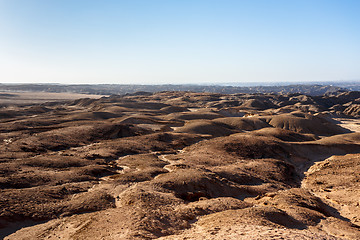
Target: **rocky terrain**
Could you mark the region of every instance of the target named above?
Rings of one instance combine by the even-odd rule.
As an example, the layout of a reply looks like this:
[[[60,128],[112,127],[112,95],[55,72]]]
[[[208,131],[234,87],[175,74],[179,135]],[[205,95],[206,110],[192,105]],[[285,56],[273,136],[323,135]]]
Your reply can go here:
[[[360,92],[335,92],[320,96],[296,94],[231,94],[164,91],[155,93],[141,92],[119,96],[113,95],[96,99],[86,98],[35,104],[3,105],[0,110],[0,237],[7,239],[254,239],[360,239]]]

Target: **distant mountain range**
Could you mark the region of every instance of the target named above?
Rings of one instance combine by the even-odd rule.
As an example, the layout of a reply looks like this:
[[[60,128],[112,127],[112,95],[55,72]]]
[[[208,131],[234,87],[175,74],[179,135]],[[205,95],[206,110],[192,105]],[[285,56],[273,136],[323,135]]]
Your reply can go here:
[[[131,94],[137,92],[150,92],[173,91],[211,92],[216,93],[230,94],[241,93],[277,93],[281,94],[298,93],[309,95],[322,95],[340,91],[360,91],[360,82],[330,82],[325,84],[300,84],[278,85],[280,83],[273,83],[273,85],[243,86],[239,86],[241,83],[230,85],[190,85],[192,84],[176,85],[167,84],[165,85],[143,85],[121,84],[84,84],[74,85],[52,84],[0,84],[0,91],[12,92],[13,91],[30,91],[53,92],[68,92],[90,94],[112,95],[114,94],[118,95]]]

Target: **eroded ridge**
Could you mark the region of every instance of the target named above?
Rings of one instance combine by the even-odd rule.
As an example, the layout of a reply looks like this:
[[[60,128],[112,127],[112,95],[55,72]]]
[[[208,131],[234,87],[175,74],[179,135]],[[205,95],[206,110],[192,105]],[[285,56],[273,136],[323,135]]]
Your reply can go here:
[[[157,93],[140,93],[64,102],[7,106],[0,110],[1,153],[0,164],[0,233],[6,239],[250,239],[360,239],[359,208],[360,190],[359,172],[360,146],[358,92],[348,92],[316,97],[297,94],[284,95],[268,94],[223,94],[180,92],[161,92]]]

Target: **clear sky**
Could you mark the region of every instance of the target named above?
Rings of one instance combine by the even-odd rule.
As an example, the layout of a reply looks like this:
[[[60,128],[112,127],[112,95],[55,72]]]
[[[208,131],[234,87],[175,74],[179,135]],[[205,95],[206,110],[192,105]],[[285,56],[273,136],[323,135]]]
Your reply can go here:
[[[215,83],[259,81],[263,82],[288,81],[296,82],[342,80],[360,80],[360,0],[354,0],[126,0],[0,0],[0,83],[91,83],[148,84]]]

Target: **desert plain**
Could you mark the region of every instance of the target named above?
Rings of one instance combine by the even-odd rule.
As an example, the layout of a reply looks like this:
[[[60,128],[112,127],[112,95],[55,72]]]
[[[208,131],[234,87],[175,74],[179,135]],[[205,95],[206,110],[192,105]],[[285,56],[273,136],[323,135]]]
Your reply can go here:
[[[153,93],[146,92],[98,97],[87,96],[40,98],[36,101],[16,99],[17,93],[1,93],[0,121],[0,237],[6,239],[234,239],[360,239],[360,92],[337,92],[320,96],[311,96],[299,94],[229,94],[165,91]]]

